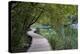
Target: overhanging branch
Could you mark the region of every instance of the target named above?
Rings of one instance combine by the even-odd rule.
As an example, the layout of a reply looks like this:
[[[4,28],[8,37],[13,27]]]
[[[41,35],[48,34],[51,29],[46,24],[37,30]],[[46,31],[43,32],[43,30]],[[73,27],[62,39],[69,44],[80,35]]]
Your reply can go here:
[[[42,10],[39,15],[36,17],[34,18],[36,18],[35,21],[33,17],[34,22],[33,20],[33,22],[29,24],[28,28],[33,24],[36,22],[43,12]]]

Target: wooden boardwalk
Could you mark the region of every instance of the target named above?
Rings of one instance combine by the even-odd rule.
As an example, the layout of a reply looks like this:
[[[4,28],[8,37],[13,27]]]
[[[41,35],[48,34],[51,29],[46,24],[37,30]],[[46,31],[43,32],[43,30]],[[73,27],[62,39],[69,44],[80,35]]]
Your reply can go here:
[[[28,51],[28,52],[32,52],[43,51],[50,51],[51,49],[51,48],[50,44],[49,44],[47,39],[40,35],[36,33],[35,34],[33,30],[32,30],[27,32],[28,34],[28,35],[32,36],[32,42],[31,46]]]

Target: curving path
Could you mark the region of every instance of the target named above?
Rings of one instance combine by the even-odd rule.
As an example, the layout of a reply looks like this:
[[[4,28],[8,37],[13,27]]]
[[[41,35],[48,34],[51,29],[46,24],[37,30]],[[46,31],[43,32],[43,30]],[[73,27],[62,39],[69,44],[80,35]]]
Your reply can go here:
[[[31,29],[33,30],[27,32],[27,34],[31,36],[32,38],[32,42],[31,46],[28,51],[29,52],[44,51],[50,51],[51,49],[51,48],[50,44],[49,44],[47,39],[40,35],[36,33],[34,33],[35,29]]]

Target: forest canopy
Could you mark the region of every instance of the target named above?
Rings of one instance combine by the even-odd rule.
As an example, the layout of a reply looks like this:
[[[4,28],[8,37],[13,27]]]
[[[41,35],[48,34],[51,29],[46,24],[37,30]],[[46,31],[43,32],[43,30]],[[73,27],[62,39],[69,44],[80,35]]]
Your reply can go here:
[[[76,5],[58,4],[42,3],[26,2],[9,2],[9,6],[11,15],[10,17],[11,21],[11,50],[14,52],[20,49],[24,49],[22,48],[26,47],[28,48],[30,46],[32,38],[27,35],[26,32],[30,30],[30,27],[36,27],[37,29],[37,25],[40,26],[38,25],[43,25],[48,24],[46,25],[51,26],[51,30],[53,30],[54,30],[53,33],[54,34],[54,31],[57,32],[56,33],[56,35],[53,35],[50,36],[48,35],[50,38],[51,39],[47,38],[51,45],[53,49],[60,49],[73,48],[77,48],[77,43],[76,45],[77,41],[77,29],[75,30],[74,28],[73,31],[74,32],[70,33],[72,30],[69,26],[73,24],[77,24],[78,22],[78,6]],[[69,39],[74,36],[74,33],[76,33],[75,37],[73,39]],[[39,33],[46,36],[47,37],[44,32],[44,35],[43,33]],[[75,46],[72,46],[73,45]]]

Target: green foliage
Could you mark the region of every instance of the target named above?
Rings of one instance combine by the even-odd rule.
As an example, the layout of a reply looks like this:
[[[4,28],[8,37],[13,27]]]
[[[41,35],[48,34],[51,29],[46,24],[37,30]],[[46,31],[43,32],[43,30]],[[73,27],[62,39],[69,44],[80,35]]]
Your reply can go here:
[[[28,5],[24,3],[19,3],[19,2],[11,3],[11,50],[12,50],[12,52],[14,52],[19,50],[23,48],[26,46],[28,47],[27,45],[24,45],[24,42],[26,44],[26,43],[29,44],[29,41],[26,40],[31,40],[26,36],[26,33],[25,33],[26,32],[26,28],[28,23],[29,23],[30,19],[27,19],[32,17],[31,14],[28,11],[31,11],[29,9],[31,9],[31,8],[28,8],[28,5],[30,5],[29,3]],[[27,10],[24,9],[27,9]],[[28,17],[28,18],[25,17]],[[25,7],[27,7],[25,8]],[[25,12],[25,11],[27,11]],[[27,6],[26,6],[27,5]],[[29,20],[29,21],[28,20]],[[26,39],[25,39],[26,38]]]
[[[55,32],[56,31],[52,29],[54,28],[44,29],[40,29],[40,32],[39,33],[46,38],[47,38],[53,50],[67,49],[76,49],[78,45],[78,41],[77,43],[78,39],[78,38],[77,34],[78,36],[77,31],[76,29],[72,29],[69,27],[64,28],[65,30],[64,29],[65,35],[65,40],[60,36],[56,35],[59,33]]]
[[[51,27],[51,29],[47,29],[47,30],[42,29],[42,31],[40,28],[40,34],[46,37],[50,43],[53,49],[66,49],[73,48],[77,48],[77,30],[66,27],[65,29],[64,25],[72,24],[72,21],[73,17],[72,19],[67,16],[75,16],[75,15],[77,16],[78,14],[77,7],[78,9],[77,5],[66,5],[60,4],[62,5],[56,4],[49,4],[43,3],[45,4],[41,3],[37,3],[29,2],[31,3],[25,2],[13,2],[10,4],[11,12],[10,10],[11,14],[11,50],[16,51],[16,50],[24,48],[26,44],[27,50],[31,43],[31,38],[29,37],[28,36],[26,33],[30,28],[32,24],[32,27],[37,28],[41,26],[44,24],[46,24]],[[73,19],[76,20],[76,24],[77,22],[77,17]],[[39,25],[40,23],[40,26]]]
[[[37,3],[32,3],[18,2],[10,2],[10,6],[11,12],[10,10],[11,16],[11,51],[13,52],[17,51],[21,49],[21,51],[24,47],[28,47],[26,48],[27,50],[30,45],[31,43],[31,37],[28,37],[28,35],[26,33],[30,28],[31,25],[36,22],[36,21],[40,16],[42,14],[42,10],[39,8]]]
[[[70,23],[71,25],[74,20],[77,24],[77,18],[76,14],[77,16],[78,11],[77,10],[77,6],[75,5],[66,5],[60,4],[62,5],[56,4],[46,4],[44,10],[44,12],[41,16],[36,23],[36,24],[35,24],[31,27],[38,28],[42,26],[41,24],[47,24],[47,25],[52,27],[53,28],[43,29],[40,28],[40,34],[48,39],[48,40],[51,45],[53,50],[56,50],[59,49],[57,50],[62,49],[76,49],[78,44],[77,43],[77,29],[74,29],[70,28]],[[76,16],[76,17],[72,17],[72,16]],[[38,22],[40,24],[37,24]],[[68,17],[69,16],[71,17]]]

